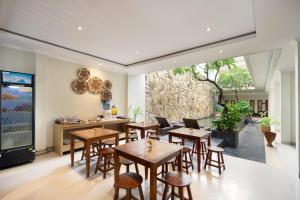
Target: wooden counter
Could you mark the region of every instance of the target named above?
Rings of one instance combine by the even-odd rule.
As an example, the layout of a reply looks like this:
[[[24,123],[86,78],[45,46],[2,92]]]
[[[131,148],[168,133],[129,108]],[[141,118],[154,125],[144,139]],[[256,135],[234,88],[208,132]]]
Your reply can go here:
[[[89,129],[94,127],[105,128],[115,130],[119,130],[117,131],[124,132],[125,130],[124,125],[128,123],[130,119],[112,119],[108,120],[104,120],[93,122],[86,123],[70,124],[54,124],[53,135],[54,150],[57,154],[62,155],[66,152],[70,152],[70,136],[69,132],[77,130]],[[76,141],[74,145],[74,149],[84,148],[83,147],[83,143],[79,141]],[[65,145],[64,143],[65,140]]]

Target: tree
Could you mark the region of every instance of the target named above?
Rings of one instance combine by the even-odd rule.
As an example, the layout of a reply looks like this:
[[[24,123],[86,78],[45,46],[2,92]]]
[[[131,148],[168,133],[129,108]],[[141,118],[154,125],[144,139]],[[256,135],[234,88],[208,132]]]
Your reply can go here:
[[[209,62],[204,65],[193,65],[189,67],[178,67],[173,69],[173,73],[174,75],[178,75],[186,73],[192,73],[194,78],[199,81],[205,81],[209,82],[215,86],[219,92],[218,100],[218,104],[224,107],[225,106],[222,102],[223,96],[223,88],[217,83],[217,79],[220,71],[222,70],[220,69],[227,67],[229,70],[236,67],[234,58],[227,58],[229,59],[220,60]]]
[[[223,89],[230,89],[235,91],[236,98],[237,102],[238,100],[237,92],[243,88],[247,88],[252,82],[252,80],[249,73],[247,69],[238,67],[234,67],[226,71],[221,73],[217,82]]]

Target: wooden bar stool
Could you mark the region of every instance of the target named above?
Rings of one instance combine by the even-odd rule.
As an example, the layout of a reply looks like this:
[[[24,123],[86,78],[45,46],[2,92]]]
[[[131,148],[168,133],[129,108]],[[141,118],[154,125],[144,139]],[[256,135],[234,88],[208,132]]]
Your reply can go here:
[[[149,137],[149,135],[157,135],[157,131],[152,129],[146,130],[147,132],[146,137]]]
[[[144,197],[141,185],[143,181],[143,178],[139,175],[135,173],[130,172],[128,173],[120,174],[118,179],[116,180],[114,185],[115,189],[114,200],[118,200],[119,190],[121,188],[126,190],[126,197],[122,198],[123,199],[129,200],[134,199],[139,199],[132,195],[131,190],[135,188],[138,188],[140,197],[141,200],[144,200]]]
[[[135,130],[131,130],[127,133],[129,133],[128,136],[128,141],[130,141],[130,142],[138,140],[138,138],[137,131]]]
[[[121,165],[125,165],[126,167],[126,171],[128,174],[130,166],[130,165],[134,164],[135,166],[136,173],[139,174],[139,171],[138,166],[136,162],[130,160],[123,157],[120,157],[119,163],[120,161],[120,168],[121,166]]]
[[[189,168],[191,167],[193,171],[194,168],[191,154],[192,150],[192,149],[188,147],[184,147],[183,150],[183,158],[184,156],[183,161],[183,168],[186,169],[186,173],[188,174],[189,172]]]
[[[91,145],[91,149],[90,156],[93,157],[98,155],[98,147],[99,149],[98,143],[92,143]],[[85,156],[85,146],[84,146],[81,157],[81,160],[83,160]]]
[[[216,147],[208,146],[207,150],[208,150],[204,167],[205,170],[207,165],[212,166],[218,168],[219,172],[220,175],[221,173],[222,166],[225,171],[225,165],[223,155],[224,149],[219,147]],[[212,153],[217,153],[217,160],[213,160],[212,157]],[[217,165],[213,164],[212,163],[212,162],[217,163]]]
[[[114,163],[112,161],[114,150],[111,148],[104,148],[106,149],[101,149],[99,154],[98,157],[96,166],[95,171],[95,175],[99,169],[103,174],[103,179],[107,178],[106,177],[106,173],[111,170],[114,169]],[[100,164],[100,162],[102,159],[103,157],[104,159],[103,164]]]
[[[174,137],[176,138],[172,137],[172,139],[171,143],[175,144],[180,145],[182,144],[182,140],[178,138]]]
[[[105,148],[111,148],[116,145],[116,140],[114,139],[106,139],[108,140],[103,140],[102,143],[102,147]]]
[[[169,161],[162,165],[162,171],[157,175],[162,174],[162,177],[164,177],[167,172],[168,174],[169,169],[169,165],[171,165],[172,171],[175,171],[176,159],[174,158],[170,160]]]
[[[202,158],[205,159],[205,156],[207,152],[207,148],[206,145],[207,141],[206,139],[202,139],[200,144],[201,146],[201,151],[200,155],[202,155]],[[197,154],[196,141],[193,141],[192,154],[193,157],[193,154]]]
[[[172,171],[173,172],[168,172],[164,177],[165,183],[165,187],[163,195],[162,200],[166,200],[170,198],[170,196],[173,200],[175,196],[180,198],[181,200],[185,199],[192,200],[192,195],[190,187],[191,181],[191,177],[186,174],[182,172]],[[185,198],[184,195],[183,190],[185,187],[187,188],[188,198]],[[172,187],[171,194],[167,194],[169,189],[169,185],[170,186]],[[175,191],[175,187],[178,187],[179,194],[176,194]]]

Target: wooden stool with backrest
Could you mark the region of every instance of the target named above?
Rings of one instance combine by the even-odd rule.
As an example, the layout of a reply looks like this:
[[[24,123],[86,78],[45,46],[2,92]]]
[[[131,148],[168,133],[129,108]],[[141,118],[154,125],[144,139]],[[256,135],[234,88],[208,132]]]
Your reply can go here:
[[[165,184],[165,188],[163,194],[162,200],[166,200],[170,198],[170,196],[173,200],[175,196],[180,198],[181,200],[185,199],[183,190],[186,187],[188,195],[188,200],[192,200],[192,195],[190,185],[192,180],[190,176],[189,176],[183,172],[175,171],[171,171],[173,172],[168,172],[164,177]],[[176,194],[175,191],[175,187],[177,187],[179,192],[179,194]],[[171,193],[169,194],[168,195],[169,186],[171,186]]]
[[[221,173],[222,166],[225,171],[225,165],[223,155],[224,149],[219,147],[208,146],[207,150],[208,150],[204,167],[205,170],[207,165],[212,166],[218,168],[219,172],[220,175]],[[213,160],[212,157],[212,153],[216,153],[217,155],[217,160]],[[213,162],[217,164],[217,165],[211,163]]]
[[[144,200],[144,197],[141,185],[143,181],[143,178],[139,175],[135,173],[129,172],[127,173],[120,174],[118,179],[116,180],[114,185],[115,189],[114,200],[117,200],[119,195],[119,189],[125,189],[126,191],[126,197],[122,198],[123,199],[129,200],[134,199],[139,199],[132,195],[131,190],[135,188],[138,188],[140,197],[141,200]]]

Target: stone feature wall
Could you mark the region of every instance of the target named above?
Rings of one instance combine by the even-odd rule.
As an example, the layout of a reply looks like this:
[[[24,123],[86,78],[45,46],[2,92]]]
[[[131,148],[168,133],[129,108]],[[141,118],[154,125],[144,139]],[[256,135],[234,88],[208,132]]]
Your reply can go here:
[[[165,70],[146,74],[145,80],[146,78],[145,88],[146,96],[145,100],[146,106],[146,121],[155,121],[155,116],[165,117],[169,120],[174,121],[180,121],[184,118],[202,118],[210,116],[213,112],[214,108],[214,87],[210,83],[206,82],[201,82],[193,79],[192,74],[176,75],[175,77],[172,73],[172,70]]]

